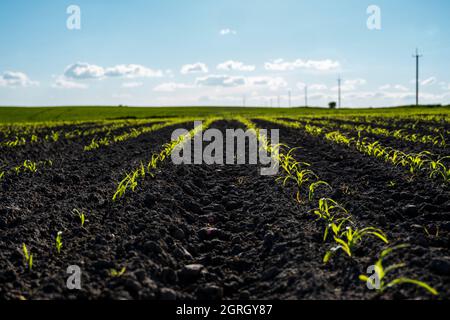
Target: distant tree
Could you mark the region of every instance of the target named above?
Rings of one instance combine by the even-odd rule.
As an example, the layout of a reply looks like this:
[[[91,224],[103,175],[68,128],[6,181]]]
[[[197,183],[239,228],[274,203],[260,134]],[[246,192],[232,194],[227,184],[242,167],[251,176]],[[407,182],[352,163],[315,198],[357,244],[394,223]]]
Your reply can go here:
[[[337,103],[333,101],[334,102],[330,102],[329,104],[329,108],[332,109],[336,109]]]

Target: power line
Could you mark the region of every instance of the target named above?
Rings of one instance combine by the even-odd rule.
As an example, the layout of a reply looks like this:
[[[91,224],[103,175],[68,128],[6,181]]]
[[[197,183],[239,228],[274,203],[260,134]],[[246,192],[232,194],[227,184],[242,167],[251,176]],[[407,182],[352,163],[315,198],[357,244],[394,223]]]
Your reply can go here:
[[[416,47],[416,52],[413,56],[416,60],[416,106],[420,105],[419,104],[419,61],[421,57],[423,57],[424,56],[419,54],[419,51]]]

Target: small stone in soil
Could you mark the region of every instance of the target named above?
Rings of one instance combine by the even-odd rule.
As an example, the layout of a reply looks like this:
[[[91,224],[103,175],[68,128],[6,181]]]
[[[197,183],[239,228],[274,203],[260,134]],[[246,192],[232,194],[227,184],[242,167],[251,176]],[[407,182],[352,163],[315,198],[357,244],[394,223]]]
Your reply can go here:
[[[219,230],[220,229],[207,227],[200,230],[199,229],[198,235],[201,241],[202,240],[209,240],[220,237],[221,231]]]
[[[189,264],[191,265],[187,265],[179,272],[178,276],[181,281],[188,282],[192,282],[196,280],[200,277],[202,272],[204,268],[204,266],[200,264]]]
[[[413,217],[418,215],[419,214],[418,207],[415,205],[409,204],[402,208],[404,214],[408,215]]]
[[[197,298],[200,300],[221,300],[223,297],[223,288],[215,285],[205,285],[207,286],[200,287],[197,292]]]
[[[162,288],[160,291],[160,296],[161,300],[166,300],[171,301],[176,300],[177,296],[176,292],[174,290],[167,288]]]
[[[450,275],[450,258],[446,258],[448,259],[436,259],[432,260],[431,265],[431,270],[435,273],[439,275]]]

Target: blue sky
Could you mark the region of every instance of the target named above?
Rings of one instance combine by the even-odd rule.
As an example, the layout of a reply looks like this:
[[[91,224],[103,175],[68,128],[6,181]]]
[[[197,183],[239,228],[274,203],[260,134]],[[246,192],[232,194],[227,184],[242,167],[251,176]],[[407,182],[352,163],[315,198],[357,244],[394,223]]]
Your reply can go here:
[[[304,85],[308,86],[309,104],[323,106],[337,98],[336,81],[340,73],[343,80],[343,105],[352,107],[414,104],[415,66],[412,54],[417,46],[424,55],[421,61],[421,102],[426,103],[450,103],[450,22],[448,15],[450,4],[448,0],[413,1],[409,0],[315,0],[136,0],[122,1],[88,0],[57,1],[47,0],[1,0],[0,5],[0,105],[136,105],[140,106],[175,105],[242,105],[245,97],[246,105],[279,106],[288,106],[288,91],[293,105],[304,105]],[[67,7],[77,5],[81,11],[81,30],[67,29]],[[369,5],[376,5],[381,11],[381,30],[370,30],[367,26]]]

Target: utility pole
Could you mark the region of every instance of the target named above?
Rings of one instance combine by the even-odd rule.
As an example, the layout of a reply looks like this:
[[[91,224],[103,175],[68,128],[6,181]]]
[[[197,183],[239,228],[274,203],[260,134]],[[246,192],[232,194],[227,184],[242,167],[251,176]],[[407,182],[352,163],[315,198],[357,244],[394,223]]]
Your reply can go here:
[[[289,107],[290,109],[292,107],[291,98],[291,92],[289,89],[288,93]]]
[[[246,107],[246,97],[247,96],[243,95],[243,107]]]
[[[342,80],[340,75],[339,74],[338,83],[338,107],[341,108],[341,86]]]
[[[309,86],[305,85],[304,90],[305,94],[304,92],[305,96],[305,107],[308,107],[308,87]]]
[[[277,100],[278,108],[282,107],[281,106],[280,101],[280,95],[278,95]]]
[[[419,106],[419,61],[422,56],[423,58],[423,56],[419,54],[419,50],[417,49],[416,48],[416,52],[413,56],[416,60],[416,106]]]

